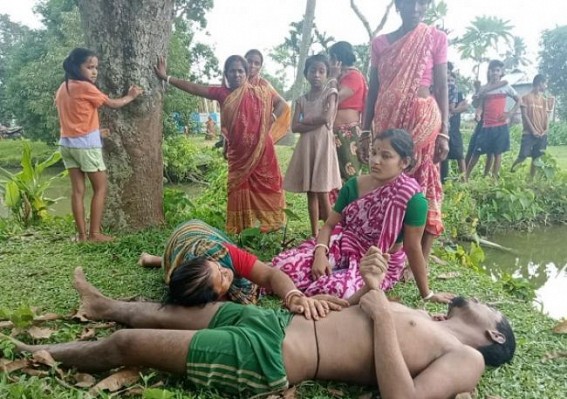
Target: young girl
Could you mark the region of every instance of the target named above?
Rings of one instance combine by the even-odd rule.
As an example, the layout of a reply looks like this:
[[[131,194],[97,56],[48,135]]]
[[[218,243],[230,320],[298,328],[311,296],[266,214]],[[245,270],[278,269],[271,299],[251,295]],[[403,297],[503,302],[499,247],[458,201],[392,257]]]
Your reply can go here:
[[[334,142],[333,123],[337,109],[337,89],[326,84],[330,67],[327,57],[321,53],[308,58],[305,65],[304,74],[311,86],[310,91],[297,100],[292,125],[292,130],[301,134],[288,167],[284,181],[284,189],[291,192],[307,192],[308,207],[312,236],[318,236],[318,221],[327,219],[331,209],[328,195],[329,191],[341,187],[341,182],[338,161]]]
[[[136,86],[131,86],[127,95],[119,99],[110,99],[95,86],[97,76],[98,60],[94,52],[83,48],[75,48],[63,62],[63,68],[65,72],[65,82],[61,84],[56,94],[55,102],[57,107],[61,129],[60,148],[65,168],[69,171],[72,187],[72,194],[71,198],[72,210],[78,234],[77,241],[109,241],[113,238],[101,233],[101,223],[107,187],[106,170],[102,155],[102,144],[98,113],[98,108],[104,105],[113,108],[120,108],[131,102],[142,93],[142,89]],[[90,224],[88,238],[86,227],[83,201],[85,190],[85,174],[90,180],[93,190],[90,211]]]

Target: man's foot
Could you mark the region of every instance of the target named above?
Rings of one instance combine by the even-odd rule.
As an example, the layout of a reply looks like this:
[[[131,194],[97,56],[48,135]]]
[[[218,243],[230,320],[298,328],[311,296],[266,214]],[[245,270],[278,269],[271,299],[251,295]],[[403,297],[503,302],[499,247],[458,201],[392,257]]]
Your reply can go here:
[[[104,319],[103,314],[104,310],[108,308],[108,303],[110,299],[106,297],[91,284],[87,281],[83,270],[81,267],[77,267],[74,272],[74,278],[73,285],[79,294],[81,302],[77,314],[84,316],[86,318],[93,320],[100,320]]]
[[[114,240],[114,237],[106,235],[102,233],[98,232],[94,232],[89,234],[89,236],[88,240],[92,242],[110,242]]]

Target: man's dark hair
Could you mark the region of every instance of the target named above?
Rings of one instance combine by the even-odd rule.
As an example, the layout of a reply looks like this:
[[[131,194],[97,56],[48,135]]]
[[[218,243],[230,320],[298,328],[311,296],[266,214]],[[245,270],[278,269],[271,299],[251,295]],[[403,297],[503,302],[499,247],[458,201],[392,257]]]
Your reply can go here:
[[[484,358],[485,364],[489,366],[497,367],[503,364],[511,362],[515,352],[516,344],[515,336],[507,319],[503,316],[501,321],[497,323],[496,328],[499,332],[503,334],[505,338],[505,342],[501,344],[494,342],[488,345],[476,349],[480,351]]]
[[[546,79],[544,75],[542,74],[538,74],[534,77],[533,82],[533,86],[536,86],[542,83],[546,82]]]
[[[172,272],[168,288],[169,288],[167,295],[165,299],[165,304],[173,304],[185,306],[194,306],[203,305],[217,300],[219,296],[213,289],[211,282],[211,269],[207,266],[207,257],[196,257],[182,264]]]

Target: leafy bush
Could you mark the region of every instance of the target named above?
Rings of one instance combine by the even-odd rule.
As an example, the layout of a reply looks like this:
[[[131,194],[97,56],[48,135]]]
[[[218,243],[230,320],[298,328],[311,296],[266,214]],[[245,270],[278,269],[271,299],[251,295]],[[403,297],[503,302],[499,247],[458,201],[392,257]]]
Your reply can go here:
[[[207,181],[206,176],[209,171],[222,167],[220,165],[226,163],[218,151],[208,148],[204,148],[199,146],[193,141],[182,135],[177,135],[168,138],[164,141],[163,150],[164,174],[169,181],[174,183],[185,182],[205,183]]]
[[[489,178],[476,178],[466,183],[449,182],[445,186],[445,197],[443,205],[443,212],[446,228],[446,233],[452,238],[474,237],[476,229],[481,233],[493,232],[498,230],[515,229],[530,230],[536,226],[567,221],[567,177],[558,170],[557,163],[552,156],[547,154],[543,156],[538,164],[539,173],[538,178],[531,182],[527,182],[525,175],[521,172],[512,173],[508,171],[511,160],[510,154],[505,157],[505,164],[502,169],[500,179],[496,180]]]
[[[567,122],[556,122],[550,124],[548,135],[548,144],[552,146],[567,145]]]
[[[32,164],[31,145],[26,141],[23,145],[23,150],[21,162],[22,170],[16,173],[0,168],[0,193],[3,196],[5,204],[10,210],[16,221],[26,226],[44,220],[47,216],[47,207],[59,199],[50,199],[45,196],[45,192],[53,181],[67,175],[66,170],[55,176],[43,182],[41,178],[45,169],[60,161],[61,157],[60,151],[55,152],[47,159],[43,162]]]

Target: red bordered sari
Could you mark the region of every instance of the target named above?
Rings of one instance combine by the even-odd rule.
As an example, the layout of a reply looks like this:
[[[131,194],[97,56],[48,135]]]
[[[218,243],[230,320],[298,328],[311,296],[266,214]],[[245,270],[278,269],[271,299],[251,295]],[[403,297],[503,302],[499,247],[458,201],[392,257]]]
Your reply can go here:
[[[233,91],[225,87],[209,88],[209,94],[221,103],[221,118],[222,132],[227,142],[228,176],[227,233],[238,233],[249,227],[259,227],[264,231],[276,230],[285,224],[284,204],[284,193],[282,187],[282,178],[275,151],[273,138],[270,133],[272,123],[273,93],[266,86],[253,86],[247,82]]]
[[[380,86],[375,108],[373,124],[373,132],[378,133],[391,128],[401,128],[407,130],[412,135],[415,146],[416,165],[408,172],[421,186],[429,204],[426,231],[436,236],[442,234],[441,206],[443,194],[438,166],[433,163],[436,136],[441,130],[442,122],[440,110],[433,96],[426,98],[420,98],[417,94],[426,66],[426,61],[432,52],[433,38],[432,33],[435,28],[420,23],[416,28],[381,52],[378,59],[377,67]]]

